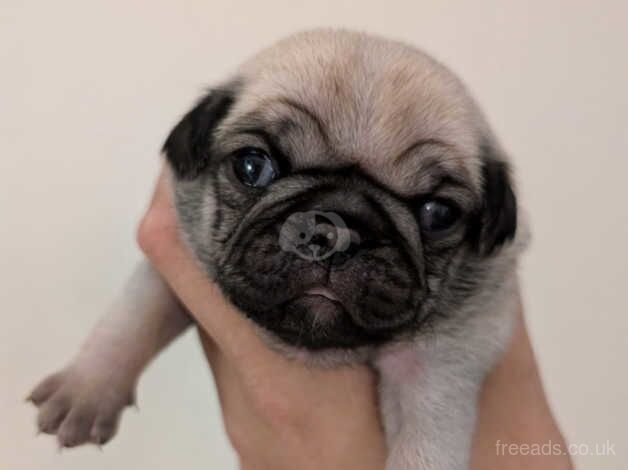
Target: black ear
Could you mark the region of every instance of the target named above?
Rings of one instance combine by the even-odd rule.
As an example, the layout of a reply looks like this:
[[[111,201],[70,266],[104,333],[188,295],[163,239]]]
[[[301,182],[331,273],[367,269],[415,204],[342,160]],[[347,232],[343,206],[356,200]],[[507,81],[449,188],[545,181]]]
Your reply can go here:
[[[515,237],[517,226],[517,202],[513,189],[507,163],[493,158],[490,154],[485,152],[482,169],[483,185],[483,195],[482,206],[479,211],[475,222],[474,237],[478,251],[484,255],[490,254],[497,248]]]
[[[188,112],[170,133],[163,146],[163,150],[177,177],[184,179],[191,179],[197,176],[209,163],[213,132],[218,123],[225,117],[234,102],[234,91],[227,88],[220,88],[212,91],[198,102],[193,109]]]

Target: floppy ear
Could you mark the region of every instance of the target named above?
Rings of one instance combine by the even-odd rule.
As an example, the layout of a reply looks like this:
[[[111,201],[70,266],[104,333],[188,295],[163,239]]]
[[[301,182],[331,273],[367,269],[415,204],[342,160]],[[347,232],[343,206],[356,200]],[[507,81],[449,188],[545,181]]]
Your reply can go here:
[[[219,88],[211,91],[195,105],[195,107],[186,114],[170,133],[163,146],[163,151],[176,176],[183,179],[193,179],[208,165],[214,129],[226,115],[234,102],[234,91],[228,88]]]
[[[491,254],[494,250],[513,239],[516,233],[517,225],[517,201],[514,193],[507,163],[503,161],[498,160],[489,152],[484,152],[482,169],[483,183],[483,195],[482,206],[479,211],[475,225],[475,238],[477,248],[480,254],[486,255]]]

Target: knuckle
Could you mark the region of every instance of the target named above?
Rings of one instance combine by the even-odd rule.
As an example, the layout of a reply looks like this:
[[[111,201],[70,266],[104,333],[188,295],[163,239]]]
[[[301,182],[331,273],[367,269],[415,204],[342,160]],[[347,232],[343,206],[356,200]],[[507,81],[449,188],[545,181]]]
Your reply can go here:
[[[157,257],[168,245],[172,235],[172,227],[163,211],[156,210],[151,208],[142,218],[138,226],[136,233],[136,240],[139,247],[147,257],[153,259]]]

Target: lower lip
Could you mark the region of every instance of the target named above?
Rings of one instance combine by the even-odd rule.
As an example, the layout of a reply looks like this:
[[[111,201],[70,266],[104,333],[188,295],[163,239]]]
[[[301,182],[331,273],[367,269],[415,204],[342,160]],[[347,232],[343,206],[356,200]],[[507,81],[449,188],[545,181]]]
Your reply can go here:
[[[320,296],[328,299],[335,302],[339,302],[340,301],[334,292],[324,287],[315,287],[308,290],[304,292],[304,295]]]

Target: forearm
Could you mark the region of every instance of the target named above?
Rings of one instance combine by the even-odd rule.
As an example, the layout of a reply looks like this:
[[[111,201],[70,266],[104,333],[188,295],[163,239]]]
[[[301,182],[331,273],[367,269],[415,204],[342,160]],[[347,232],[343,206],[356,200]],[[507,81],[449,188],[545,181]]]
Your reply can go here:
[[[87,363],[89,367],[96,367],[103,362],[107,368],[124,369],[129,376],[137,377],[151,359],[191,324],[191,319],[184,311],[168,287],[147,260],[142,260],[137,265],[119,297],[98,322],[83,345],[75,361],[80,364]]]

